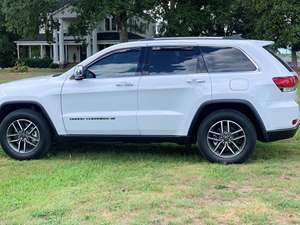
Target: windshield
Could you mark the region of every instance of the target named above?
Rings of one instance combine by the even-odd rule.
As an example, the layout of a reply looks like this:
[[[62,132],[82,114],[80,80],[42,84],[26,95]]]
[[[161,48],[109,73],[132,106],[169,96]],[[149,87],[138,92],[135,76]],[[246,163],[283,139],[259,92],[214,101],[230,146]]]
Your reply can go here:
[[[289,72],[294,72],[294,70],[289,66],[287,62],[286,62],[280,57],[276,51],[275,49],[270,46],[265,46],[267,47],[263,47],[272,55],[274,56],[272,57],[274,57],[287,69],[288,69]]]

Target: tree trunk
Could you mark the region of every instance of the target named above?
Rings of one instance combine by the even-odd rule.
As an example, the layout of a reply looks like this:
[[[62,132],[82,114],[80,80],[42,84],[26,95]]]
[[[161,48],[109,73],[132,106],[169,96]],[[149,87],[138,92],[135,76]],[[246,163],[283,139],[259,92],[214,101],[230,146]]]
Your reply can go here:
[[[126,13],[123,13],[119,15],[116,18],[117,22],[118,30],[120,37],[120,42],[128,42],[128,30],[127,21],[127,17]]]
[[[291,62],[293,66],[293,67],[297,67],[298,66],[297,61],[297,52],[295,47],[292,47],[291,52]]]
[[[168,36],[177,36],[177,32],[178,34],[176,27],[177,29],[177,20],[175,18],[175,13],[176,13],[175,11],[176,7],[175,0],[171,0],[169,1],[168,18],[167,35]]]

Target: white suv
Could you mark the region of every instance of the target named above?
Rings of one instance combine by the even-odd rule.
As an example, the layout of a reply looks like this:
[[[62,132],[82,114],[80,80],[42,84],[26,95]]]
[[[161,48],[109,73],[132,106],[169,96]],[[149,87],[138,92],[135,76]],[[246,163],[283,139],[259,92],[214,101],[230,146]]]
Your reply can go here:
[[[99,52],[63,74],[22,80],[0,85],[0,122],[0,139],[4,151],[13,158],[21,160],[41,157],[47,152],[52,141],[72,139],[84,141],[159,142],[173,142],[183,144],[197,143],[203,156],[212,162],[229,163],[242,163],[253,153],[257,140],[266,142],[293,137],[299,125],[299,110],[296,98],[297,73],[265,48],[273,42],[250,40],[235,40],[223,38],[164,38],[118,44]]]

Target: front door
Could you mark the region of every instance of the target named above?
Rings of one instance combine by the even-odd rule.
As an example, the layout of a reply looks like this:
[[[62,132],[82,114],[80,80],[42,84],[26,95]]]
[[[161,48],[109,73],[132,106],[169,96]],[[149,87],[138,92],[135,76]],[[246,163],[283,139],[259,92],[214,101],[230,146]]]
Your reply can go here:
[[[82,81],[70,79],[65,82],[62,92],[62,110],[63,118],[67,134],[117,135],[138,135],[137,116],[137,111],[138,107],[137,96],[138,85],[140,77],[137,73],[141,53],[140,49],[126,49],[114,52],[100,59],[86,68],[85,77]]]

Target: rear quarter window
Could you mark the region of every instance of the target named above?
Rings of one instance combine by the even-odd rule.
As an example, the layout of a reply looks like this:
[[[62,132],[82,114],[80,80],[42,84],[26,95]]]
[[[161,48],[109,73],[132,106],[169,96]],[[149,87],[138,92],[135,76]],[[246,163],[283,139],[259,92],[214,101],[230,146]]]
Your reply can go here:
[[[235,48],[229,47],[201,47],[201,50],[205,61],[207,66],[208,72],[212,73],[227,72],[243,72],[256,71],[257,69],[256,67],[250,59],[240,50]]]
[[[275,50],[272,49],[272,47],[268,46],[263,48],[266,50],[278,61],[290,72],[294,72],[294,70],[281,58],[276,54]]]

